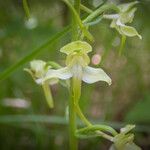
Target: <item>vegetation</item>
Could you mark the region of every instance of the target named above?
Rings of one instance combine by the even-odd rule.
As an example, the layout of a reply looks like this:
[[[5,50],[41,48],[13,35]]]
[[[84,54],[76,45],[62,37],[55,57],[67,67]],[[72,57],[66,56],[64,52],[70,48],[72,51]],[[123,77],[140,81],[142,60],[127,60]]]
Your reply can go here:
[[[0,2],[1,12],[0,36],[1,40],[0,49],[1,55],[0,78],[1,84],[0,91],[1,105],[0,128],[1,149],[62,149],[62,145],[66,149],[74,150],[81,149],[101,149],[122,150],[133,149],[137,150],[142,149],[149,149],[150,142],[148,141],[150,129],[148,126],[150,121],[149,111],[148,107],[150,102],[149,87],[149,77],[148,73],[150,69],[148,65],[149,61],[148,49],[149,45],[149,23],[148,19],[149,9],[149,1],[143,1],[139,3],[136,1],[121,4],[117,0],[113,3],[106,1],[91,1],[81,2],[80,0],[70,1],[66,0],[60,1],[36,1],[28,2],[24,0],[21,3],[9,1],[4,2]],[[42,85],[37,87],[35,83]],[[27,71],[32,77],[32,78],[26,73]],[[134,127],[134,132],[130,132]]]

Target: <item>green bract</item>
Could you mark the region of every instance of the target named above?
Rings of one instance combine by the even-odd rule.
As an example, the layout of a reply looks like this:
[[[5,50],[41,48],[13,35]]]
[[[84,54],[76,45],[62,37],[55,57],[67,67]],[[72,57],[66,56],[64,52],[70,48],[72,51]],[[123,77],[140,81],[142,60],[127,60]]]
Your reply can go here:
[[[133,21],[135,10],[136,12],[136,8],[133,8],[135,4],[139,3],[136,1],[134,2],[133,2],[125,4],[118,5],[118,7],[120,11],[118,14],[116,14],[104,15],[104,18],[109,19],[113,20],[112,21],[110,27],[114,28],[122,35],[128,36],[130,37],[137,36],[141,39],[142,39],[141,35],[139,35],[135,28],[132,27],[124,24],[129,23],[131,23]]]

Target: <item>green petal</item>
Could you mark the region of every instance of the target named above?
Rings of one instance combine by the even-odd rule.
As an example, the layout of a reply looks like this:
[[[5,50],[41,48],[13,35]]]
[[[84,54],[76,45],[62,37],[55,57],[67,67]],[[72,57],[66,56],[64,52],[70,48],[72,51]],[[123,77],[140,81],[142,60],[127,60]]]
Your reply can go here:
[[[86,42],[82,41],[74,41],[76,42],[72,42],[66,45],[60,49],[60,52],[62,52],[68,55],[74,52],[78,52],[82,51],[83,53],[87,53],[92,51],[92,49],[91,45]]]
[[[129,11],[124,13],[122,13],[120,14],[120,18],[121,22],[125,24],[126,23],[131,23],[133,21],[135,10],[136,12],[137,8],[134,8]]]
[[[119,5],[118,6],[121,12],[126,12],[130,10],[135,4],[140,3],[138,1],[134,1],[134,2],[127,3]]]
[[[108,83],[110,86],[111,84],[111,79],[110,78],[102,69],[98,68],[93,68],[88,66],[83,69],[83,73],[82,80],[85,82],[91,84],[89,83],[94,83],[98,81],[104,81]]]
[[[122,33],[122,34],[130,37],[137,36],[141,39],[142,39],[142,36],[138,34],[138,33],[135,28],[132,28],[134,27],[123,25],[125,26],[120,26],[120,30]]]

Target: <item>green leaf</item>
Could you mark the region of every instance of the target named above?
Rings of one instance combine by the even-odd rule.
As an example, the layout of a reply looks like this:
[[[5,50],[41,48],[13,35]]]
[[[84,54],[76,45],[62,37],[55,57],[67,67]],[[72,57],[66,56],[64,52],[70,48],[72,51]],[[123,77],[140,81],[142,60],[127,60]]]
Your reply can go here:
[[[94,39],[92,35],[87,29],[82,22],[82,21],[79,16],[78,14],[72,5],[68,0],[62,0],[64,3],[65,1],[65,3],[70,9],[74,15],[75,18],[77,23],[78,23],[79,26],[81,31],[83,32],[84,36],[92,42],[94,41]]]
[[[45,43],[38,48],[33,51],[21,59],[19,59],[21,60],[11,66],[3,72],[0,75],[0,81],[4,80],[5,79],[9,76],[16,70],[20,67],[28,62],[34,58],[41,53],[44,52],[45,49],[47,48],[63,36],[70,30],[70,26],[65,27],[61,32],[60,32],[56,34]]]

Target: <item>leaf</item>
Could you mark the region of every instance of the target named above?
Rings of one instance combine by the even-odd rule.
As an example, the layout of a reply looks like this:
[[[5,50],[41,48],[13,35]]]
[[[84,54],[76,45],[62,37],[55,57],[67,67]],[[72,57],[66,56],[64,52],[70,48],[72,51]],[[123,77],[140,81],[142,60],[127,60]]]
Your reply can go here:
[[[21,59],[16,63],[11,66],[3,72],[0,75],[0,81],[4,80],[5,79],[16,70],[20,67],[25,64],[29,61],[31,60],[41,53],[44,52],[45,49],[47,48],[63,36],[69,31],[71,27],[69,26],[66,27],[60,32],[56,34],[45,43],[38,48],[37,48],[33,51]]]

